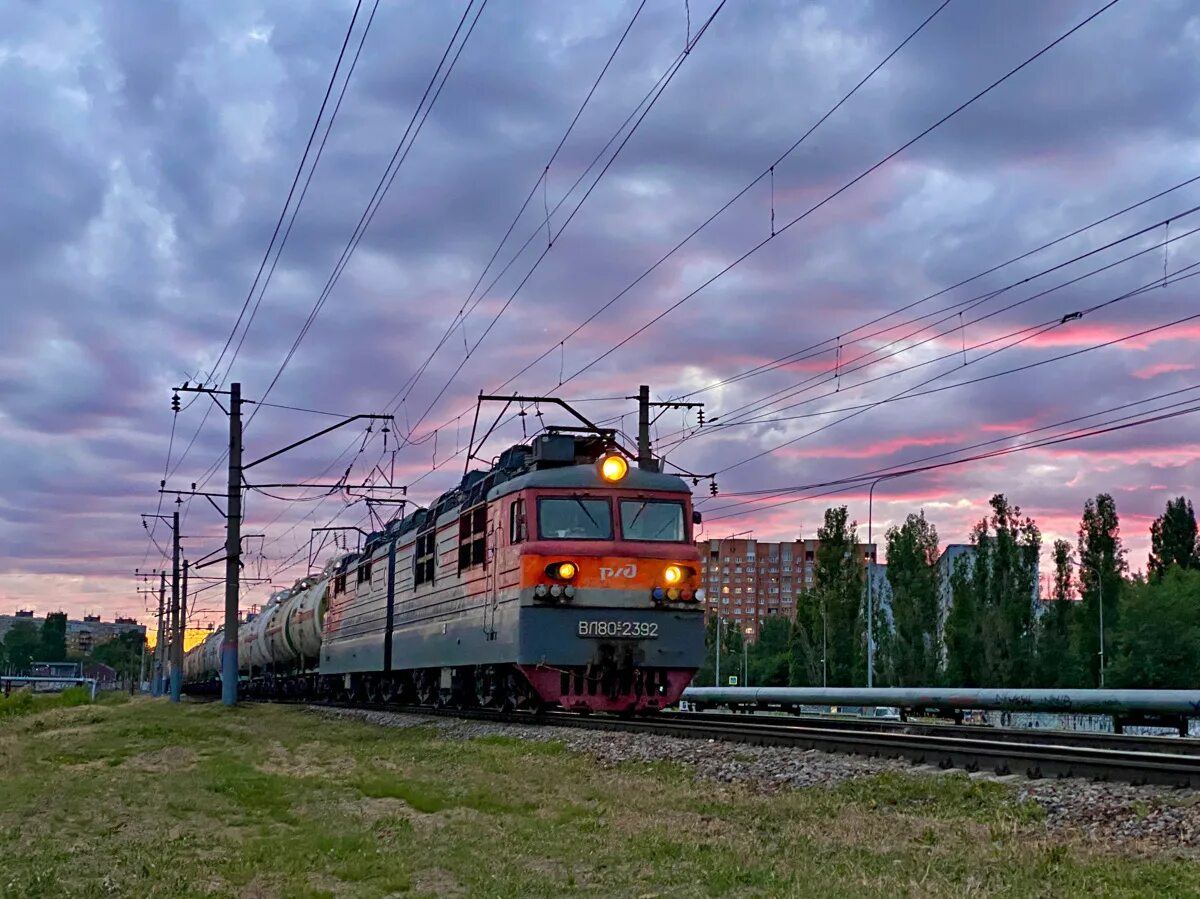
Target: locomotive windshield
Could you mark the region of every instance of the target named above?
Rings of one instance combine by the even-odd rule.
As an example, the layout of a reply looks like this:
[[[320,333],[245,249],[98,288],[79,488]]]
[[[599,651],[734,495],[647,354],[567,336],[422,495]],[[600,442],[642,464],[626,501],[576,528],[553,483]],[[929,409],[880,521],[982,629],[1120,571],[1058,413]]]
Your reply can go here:
[[[620,507],[622,535],[624,540],[633,541],[683,542],[686,538],[684,527],[684,508],[682,503],[670,501],[646,500],[620,500]]]
[[[541,539],[590,539],[611,540],[613,536],[612,514],[610,502],[605,499],[591,499],[576,497],[563,498],[541,498],[538,502],[538,531]]]

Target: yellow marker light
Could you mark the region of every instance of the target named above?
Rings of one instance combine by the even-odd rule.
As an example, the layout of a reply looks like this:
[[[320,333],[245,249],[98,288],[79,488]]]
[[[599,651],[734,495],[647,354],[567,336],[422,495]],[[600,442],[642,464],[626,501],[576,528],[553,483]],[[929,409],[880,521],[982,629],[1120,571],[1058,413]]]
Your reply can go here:
[[[577,572],[577,566],[571,562],[563,562],[558,565],[557,570],[557,575],[560,579],[569,580],[573,578]]]
[[[682,580],[683,572],[679,566],[673,565],[669,565],[664,571],[663,577],[667,584],[677,584]]]
[[[610,482],[617,482],[624,478],[628,472],[629,467],[627,462],[621,455],[607,455],[600,461],[600,473],[603,479]]]

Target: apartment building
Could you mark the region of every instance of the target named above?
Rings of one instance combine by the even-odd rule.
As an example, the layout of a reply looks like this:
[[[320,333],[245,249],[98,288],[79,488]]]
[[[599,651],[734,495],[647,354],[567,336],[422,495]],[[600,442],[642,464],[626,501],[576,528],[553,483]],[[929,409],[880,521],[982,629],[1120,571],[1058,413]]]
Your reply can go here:
[[[814,567],[819,541],[799,539],[788,542],[769,542],[746,538],[720,538],[696,542],[701,555],[702,579],[706,594],[706,613],[720,615],[722,619],[741,627],[748,640],[754,640],[763,619],[776,615],[795,616],[797,595],[814,586]],[[875,560],[875,545],[857,544],[856,551],[865,565]]]

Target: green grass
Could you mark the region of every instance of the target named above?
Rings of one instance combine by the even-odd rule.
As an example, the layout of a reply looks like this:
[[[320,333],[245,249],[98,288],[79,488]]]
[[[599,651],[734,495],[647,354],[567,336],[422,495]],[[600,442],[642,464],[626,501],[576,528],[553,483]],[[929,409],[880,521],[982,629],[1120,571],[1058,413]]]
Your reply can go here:
[[[280,897],[485,896],[925,896],[1194,895],[1200,892],[1200,871],[1194,863],[1167,857],[1134,857],[1101,845],[1046,835],[1038,806],[1017,801],[1010,786],[961,777],[884,776],[819,788],[764,795],[743,786],[703,781],[687,765],[659,762],[602,766],[556,742],[531,742],[497,736],[455,741],[430,728],[397,729],[325,720],[295,707],[198,705],[139,700],[127,704],[45,709],[0,725],[0,896]]]
[[[26,687],[14,691],[8,696],[0,695],[0,720],[19,717],[47,709],[82,705],[90,703],[90,690],[83,687],[69,687],[57,693],[33,693],[30,688]]]

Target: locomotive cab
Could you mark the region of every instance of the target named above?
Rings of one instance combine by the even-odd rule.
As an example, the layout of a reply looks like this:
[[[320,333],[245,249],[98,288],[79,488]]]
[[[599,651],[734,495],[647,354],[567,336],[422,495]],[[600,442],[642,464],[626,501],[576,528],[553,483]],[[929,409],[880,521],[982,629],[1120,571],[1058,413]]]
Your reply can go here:
[[[691,492],[680,478],[629,466],[624,458],[570,437],[578,454],[570,464],[538,468],[497,488],[490,496],[506,526],[497,554],[497,577],[515,576],[521,602],[517,666],[542,698],[568,709],[624,712],[658,709],[674,703],[703,660],[703,600],[699,556],[692,540]]]

